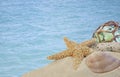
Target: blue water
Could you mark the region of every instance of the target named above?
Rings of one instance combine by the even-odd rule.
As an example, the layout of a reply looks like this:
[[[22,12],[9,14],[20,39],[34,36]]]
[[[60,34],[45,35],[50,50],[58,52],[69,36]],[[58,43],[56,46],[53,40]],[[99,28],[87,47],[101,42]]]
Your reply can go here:
[[[97,27],[105,22],[112,20],[120,22],[120,0],[0,0],[0,77],[20,77],[21,75],[34,69],[40,68],[52,62],[46,59],[47,56],[63,50],[66,48],[63,39],[65,36],[75,41],[80,42],[91,38],[92,34]]]

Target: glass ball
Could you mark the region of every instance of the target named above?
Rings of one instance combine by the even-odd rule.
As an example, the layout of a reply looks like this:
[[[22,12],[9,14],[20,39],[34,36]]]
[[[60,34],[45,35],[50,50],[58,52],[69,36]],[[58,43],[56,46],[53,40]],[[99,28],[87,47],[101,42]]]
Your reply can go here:
[[[93,34],[93,38],[96,38],[97,42],[120,42],[120,27],[117,22],[111,21],[109,21],[104,24],[98,27],[94,33]]]

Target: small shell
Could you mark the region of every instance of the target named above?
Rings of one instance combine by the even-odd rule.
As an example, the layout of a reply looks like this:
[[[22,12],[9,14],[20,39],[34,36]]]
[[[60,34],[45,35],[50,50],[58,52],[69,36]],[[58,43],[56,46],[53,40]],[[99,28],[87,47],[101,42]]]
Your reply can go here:
[[[116,52],[120,53],[120,43],[116,42],[109,42],[107,43],[100,43],[95,47],[94,48],[95,51],[104,51],[102,52],[107,51],[112,52]]]
[[[110,55],[109,53],[105,52],[95,52],[93,53],[86,58],[86,62],[87,66],[94,72],[97,73],[103,73],[111,71],[119,67],[120,65],[120,60]]]

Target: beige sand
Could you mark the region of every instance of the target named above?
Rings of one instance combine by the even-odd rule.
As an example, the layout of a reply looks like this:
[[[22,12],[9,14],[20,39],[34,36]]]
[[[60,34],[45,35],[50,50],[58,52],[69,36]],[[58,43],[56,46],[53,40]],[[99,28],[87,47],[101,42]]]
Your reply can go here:
[[[83,60],[81,64],[80,64],[78,69],[76,70],[73,69],[73,64],[72,66],[73,62],[73,58],[69,57],[65,58],[61,60],[55,61],[47,66],[44,67],[36,70],[34,70],[23,75],[22,77],[120,77],[120,67],[110,72],[100,74],[96,73],[94,73],[87,67],[85,63],[85,59]],[[120,59],[120,53],[116,53],[110,52],[110,54],[111,54],[119,59]]]

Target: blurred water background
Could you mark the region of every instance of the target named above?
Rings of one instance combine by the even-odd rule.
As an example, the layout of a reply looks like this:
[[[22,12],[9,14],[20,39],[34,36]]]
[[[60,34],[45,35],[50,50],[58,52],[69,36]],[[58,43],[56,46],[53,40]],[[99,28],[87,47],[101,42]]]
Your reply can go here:
[[[97,27],[105,22],[110,21],[108,20],[120,21],[120,0],[0,0],[0,77],[20,77],[21,75],[34,69],[40,68],[52,62],[46,59],[47,56],[63,50],[66,48],[63,39],[65,36],[75,41],[80,42],[91,38],[92,34]]]

